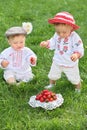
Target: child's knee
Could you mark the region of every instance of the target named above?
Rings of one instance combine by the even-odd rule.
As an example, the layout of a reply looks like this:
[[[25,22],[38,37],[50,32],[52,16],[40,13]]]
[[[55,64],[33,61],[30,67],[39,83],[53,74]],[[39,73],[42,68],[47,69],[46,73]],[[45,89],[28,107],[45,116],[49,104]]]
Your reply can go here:
[[[61,74],[57,75],[59,74],[55,75],[57,74],[53,74],[49,73],[48,76],[49,79],[53,80],[57,80],[61,78]]]
[[[67,79],[74,85],[78,85],[80,82],[80,78],[76,79]]]
[[[16,80],[12,77],[8,79],[5,81],[9,84],[15,84],[16,82]]]

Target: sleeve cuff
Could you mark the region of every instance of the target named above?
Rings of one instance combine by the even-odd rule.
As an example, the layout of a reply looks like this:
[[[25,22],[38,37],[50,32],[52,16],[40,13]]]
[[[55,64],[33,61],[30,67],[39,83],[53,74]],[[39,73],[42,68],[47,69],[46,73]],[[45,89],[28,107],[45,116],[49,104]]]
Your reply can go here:
[[[73,53],[78,55],[78,59],[82,57],[82,54],[80,52],[76,51]]]
[[[45,47],[49,49],[50,47],[50,40],[45,41],[49,44]]]

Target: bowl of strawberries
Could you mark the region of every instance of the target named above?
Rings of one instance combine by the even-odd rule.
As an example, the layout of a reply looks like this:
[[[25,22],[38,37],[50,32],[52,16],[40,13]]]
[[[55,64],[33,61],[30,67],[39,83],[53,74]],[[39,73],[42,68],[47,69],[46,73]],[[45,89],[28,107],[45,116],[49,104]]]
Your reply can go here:
[[[61,94],[57,94],[51,91],[47,90],[44,90],[42,91],[36,95],[30,97],[30,99],[28,103],[28,104],[34,108],[37,107],[41,107],[47,110],[52,110],[62,105],[64,101],[64,100]]]

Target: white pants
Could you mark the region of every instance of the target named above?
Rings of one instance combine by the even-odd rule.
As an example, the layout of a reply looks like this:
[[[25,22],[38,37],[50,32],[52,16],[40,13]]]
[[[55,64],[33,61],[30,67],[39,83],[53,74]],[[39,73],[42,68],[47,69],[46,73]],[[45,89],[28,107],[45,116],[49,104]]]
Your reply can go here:
[[[27,72],[23,74],[18,73],[11,70],[5,70],[4,73],[4,78],[6,81],[10,78],[13,78],[18,81],[22,81],[27,82],[31,80],[32,80],[34,75],[33,75],[32,71]]]
[[[48,75],[49,79],[53,80],[57,80],[57,79],[61,78],[61,73],[64,72],[69,81],[73,84],[77,85],[80,81],[80,77],[78,65],[77,63],[74,67],[71,68],[67,67],[69,68],[61,66],[58,65],[54,62],[53,61],[49,74]]]

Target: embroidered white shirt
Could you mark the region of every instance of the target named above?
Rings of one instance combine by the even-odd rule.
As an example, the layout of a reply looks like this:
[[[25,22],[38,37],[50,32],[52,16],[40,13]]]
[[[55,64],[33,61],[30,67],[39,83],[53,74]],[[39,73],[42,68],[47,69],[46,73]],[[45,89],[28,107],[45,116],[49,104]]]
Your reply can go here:
[[[14,71],[15,72],[21,73],[25,73],[29,71],[31,71],[31,66],[35,66],[37,64],[33,65],[31,64],[30,61],[30,57],[34,57],[37,58],[34,52],[30,49],[26,47],[25,47],[19,51],[15,51],[12,47],[9,47],[6,49],[2,52],[1,51],[0,58],[0,67],[4,68],[1,66],[1,63],[4,59],[8,61],[9,63],[9,65],[4,69],[9,69]]]
[[[75,53],[75,52],[80,54],[80,58],[81,57],[84,55],[84,51],[83,44],[81,39],[77,33],[73,31],[70,35],[69,37],[65,38],[60,38],[60,37],[56,32],[54,35],[50,40],[48,40],[49,43],[48,48],[51,50],[55,50],[53,60],[59,65],[67,67],[73,67],[77,62],[78,64],[78,60],[77,59],[74,63],[71,59],[72,58],[70,58],[73,53]]]

